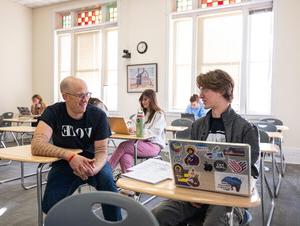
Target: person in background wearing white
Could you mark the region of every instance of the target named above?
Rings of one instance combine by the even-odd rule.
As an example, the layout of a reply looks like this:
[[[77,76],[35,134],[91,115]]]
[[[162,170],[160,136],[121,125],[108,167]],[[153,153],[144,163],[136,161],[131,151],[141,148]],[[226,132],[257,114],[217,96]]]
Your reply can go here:
[[[151,89],[144,90],[139,99],[140,104],[143,110],[145,115],[144,124],[145,133],[154,136],[147,140],[140,140],[138,144],[138,151],[137,155],[140,157],[147,157],[156,156],[165,146],[165,132],[166,122],[164,113],[158,105],[155,91]],[[127,169],[133,166],[134,158],[134,145],[135,141],[123,141],[117,148],[112,155],[109,162],[114,170],[119,163],[121,168],[122,173],[127,172]]]

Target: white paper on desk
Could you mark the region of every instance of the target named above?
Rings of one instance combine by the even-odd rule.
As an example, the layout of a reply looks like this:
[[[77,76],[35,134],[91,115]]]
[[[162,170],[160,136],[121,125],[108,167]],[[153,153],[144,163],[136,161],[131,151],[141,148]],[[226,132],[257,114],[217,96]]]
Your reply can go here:
[[[131,171],[121,175],[131,178],[154,184],[167,179],[172,179],[173,175],[171,169],[170,163],[161,160],[155,159],[149,159],[137,165],[130,168],[128,169]]]

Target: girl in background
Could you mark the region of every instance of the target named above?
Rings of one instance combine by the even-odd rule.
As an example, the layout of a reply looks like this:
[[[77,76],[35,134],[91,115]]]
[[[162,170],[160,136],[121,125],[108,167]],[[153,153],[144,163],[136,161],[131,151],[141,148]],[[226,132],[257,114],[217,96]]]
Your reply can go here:
[[[138,143],[138,151],[137,155],[140,157],[149,157],[156,156],[165,146],[165,131],[166,122],[165,118],[164,113],[158,105],[155,91],[151,89],[147,89],[140,95],[139,101],[145,115],[144,122],[144,130],[145,134],[152,135],[153,137],[147,140],[140,140]],[[121,143],[114,152],[111,157],[109,162],[114,170],[119,163],[121,168],[122,173],[127,172],[127,169],[133,166],[134,158],[134,145],[135,141],[129,140]]]

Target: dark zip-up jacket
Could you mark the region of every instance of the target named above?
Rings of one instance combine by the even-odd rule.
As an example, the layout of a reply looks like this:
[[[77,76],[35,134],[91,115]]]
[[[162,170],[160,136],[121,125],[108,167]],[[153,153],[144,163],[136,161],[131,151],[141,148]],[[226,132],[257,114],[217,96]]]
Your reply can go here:
[[[259,138],[258,129],[254,125],[250,123],[239,115],[229,106],[227,110],[222,113],[221,117],[224,124],[225,130],[226,142],[237,143],[245,143],[251,145],[251,175],[255,178],[257,178],[259,174],[258,168],[259,164],[259,152],[260,154],[259,145]],[[211,109],[204,117],[199,119],[192,124],[191,139],[194,140],[199,140],[204,141],[207,139],[209,132],[210,120],[212,116]]]

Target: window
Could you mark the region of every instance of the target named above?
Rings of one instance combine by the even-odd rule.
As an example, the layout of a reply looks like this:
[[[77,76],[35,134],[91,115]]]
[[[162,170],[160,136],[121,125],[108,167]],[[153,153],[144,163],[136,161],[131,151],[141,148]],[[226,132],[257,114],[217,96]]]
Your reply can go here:
[[[90,92],[92,92],[92,96],[99,98],[105,103],[110,111],[117,110],[117,90],[118,85],[117,81],[117,67],[118,33],[116,20],[117,16],[116,5],[114,8],[114,22],[110,18],[110,11],[111,5],[104,5],[99,8],[82,11],[71,12],[70,24],[75,20],[76,27],[65,26],[65,12],[61,17],[57,16],[58,19],[62,19],[61,28],[56,30],[56,43],[55,47],[56,67],[56,86],[55,88],[56,100],[61,100],[59,89],[59,84],[66,76],[73,75],[81,78],[86,81]],[[108,14],[103,15],[103,11]],[[102,21],[103,18],[108,20]]]
[[[257,2],[244,4],[239,1],[226,1],[226,4],[232,4],[232,5],[224,7],[219,3],[219,7],[213,7],[193,10],[184,14],[172,13],[170,22],[171,26],[170,32],[169,77],[173,84],[169,88],[169,111],[177,112],[182,111],[186,108],[190,96],[194,93],[200,93],[196,86],[196,78],[198,74],[217,69],[222,69],[226,71],[233,77],[235,84],[234,96],[232,107],[238,112],[242,114],[257,114],[266,115],[271,113],[271,84],[272,40],[272,0],[268,2],[261,3]],[[211,1],[207,0],[200,3],[207,2],[222,2],[220,1]],[[231,3],[239,3],[241,4],[235,5]]]

